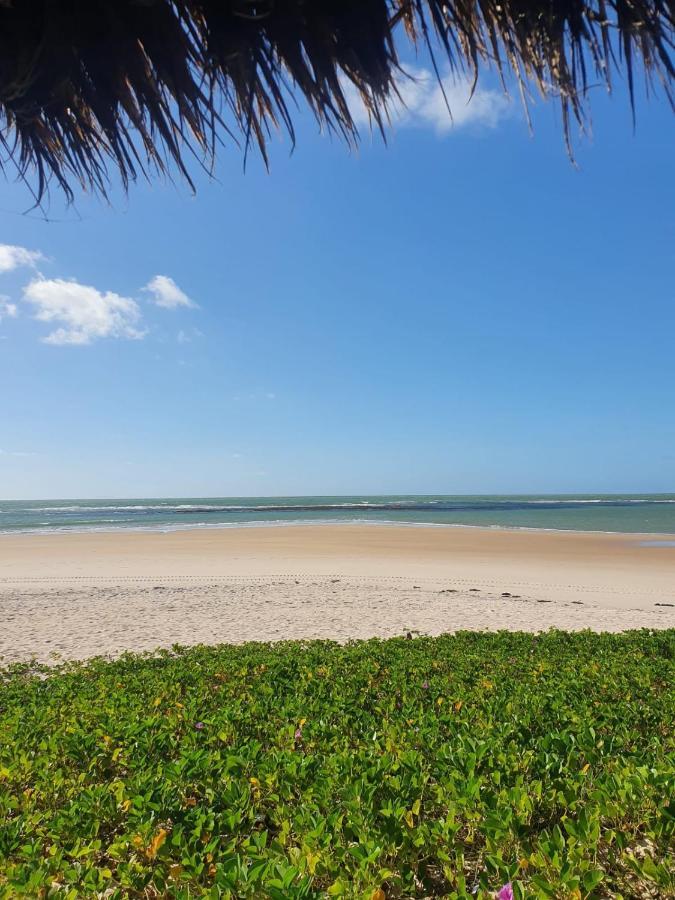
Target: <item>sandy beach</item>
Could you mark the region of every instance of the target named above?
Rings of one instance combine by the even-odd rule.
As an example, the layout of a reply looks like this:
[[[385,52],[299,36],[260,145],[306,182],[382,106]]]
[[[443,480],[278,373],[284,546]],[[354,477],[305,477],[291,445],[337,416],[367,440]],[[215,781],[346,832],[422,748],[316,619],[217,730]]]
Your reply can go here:
[[[347,639],[399,635],[408,631],[434,634],[461,629],[538,631],[550,628],[614,630],[675,627],[675,538],[667,535],[633,535],[432,527],[340,525],[191,530],[166,533],[131,532],[1,535],[0,544],[0,656],[4,663],[32,658],[48,661],[184,644],[311,638]]]

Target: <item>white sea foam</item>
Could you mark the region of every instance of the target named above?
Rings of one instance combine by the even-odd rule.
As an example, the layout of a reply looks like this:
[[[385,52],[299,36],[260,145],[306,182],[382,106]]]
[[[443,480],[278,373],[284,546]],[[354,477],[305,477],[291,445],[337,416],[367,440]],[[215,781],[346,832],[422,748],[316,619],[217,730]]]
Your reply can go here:
[[[39,502],[33,506],[18,502],[4,505],[0,520],[2,533],[116,531],[125,530],[158,532],[202,528],[265,527],[317,524],[363,523],[417,527],[468,527],[542,531],[594,531],[599,533],[668,534],[675,532],[675,523],[671,511],[675,498],[673,494],[657,496],[637,495],[536,496],[473,496],[305,497],[252,498],[248,502],[239,498],[216,498],[212,500],[140,499],[102,501],[98,500]]]
[[[184,522],[141,525],[54,525],[46,522],[47,527],[32,527],[9,529],[0,529],[0,535],[37,535],[67,533],[115,533],[122,532],[145,533],[168,533],[201,529],[232,529],[316,526],[341,526],[360,525],[407,528],[469,529],[528,532],[600,534],[613,534],[638,537],[644,537],[645,531],[627,532],[607,529],[573,528],[485,524],[475,524],[452,522],[418,522],[393,519],[381,519],[377,520],[365,518],[329,519],[267,519],[231,522]],[[675,546],[675,540],[644,540],[639,542],[639,546]]]
[[[403,510],[422,511],[441,507],[441,511],[506,511],[512,509],[542,506],[548,506],[552,508],[568,506],[603,505],[610,507],[632,504],[644,505],[661,504],[675,504],[675,498],[604,497],[600,498],[504,498],[431,500],[417,499],[374,501],[359,501],[304,503],[224,504],[171,504],[167,503],[157,504],[83,505],[24,507],[19,511],[28,513],[145,512],[189,513],[200,512],[210,513],[221,512],[258,512],[326,510]],[[3,510],[11,515],[11,510]]]

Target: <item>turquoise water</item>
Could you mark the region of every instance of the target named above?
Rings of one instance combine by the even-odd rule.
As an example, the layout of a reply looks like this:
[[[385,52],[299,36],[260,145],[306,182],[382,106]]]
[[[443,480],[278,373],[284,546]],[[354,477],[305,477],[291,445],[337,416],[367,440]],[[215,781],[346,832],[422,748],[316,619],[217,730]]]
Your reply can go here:
[[[636,533],[675,534],[675,494],[658,495],[388,496],[319,497],[201,498],[164,499],[142,498],[121,500],[0,501],[0,532],[86,531],[128,529],[163,531],[203,527],[361,522],[430,525],[471,525],[475,526]]]

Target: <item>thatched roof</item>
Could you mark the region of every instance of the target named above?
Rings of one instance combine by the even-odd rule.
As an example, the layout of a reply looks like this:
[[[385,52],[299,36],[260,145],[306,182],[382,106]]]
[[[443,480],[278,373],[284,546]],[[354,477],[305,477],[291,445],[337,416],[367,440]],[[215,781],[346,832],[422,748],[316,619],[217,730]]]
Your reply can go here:
[[[0,127],[6,158],[2,163],[8,176],[13,165],[41,199],[51,178],[56,180],[70,199],[77,184],[106,195],[109,175],[117,169],[125,186],[139,174],[178,169],[187,179],[191,156],[209,166],[219,143],[235,142],[245,149],[254,141],[265,157],[270,129],[280,124],[293,136],[294,97],[303,97],[321,123],[353,142],[358,135],[342,88],[347,78],[361,93],[376,127],[384,127],[398,69],[398,32],[437,51],[432,58],[475,76],[481,63],[496,66],[506,83],[556,96],[561,104],[564,135],[568,138],[571,120],[586,120],[586,88],[599,83],[609,88],[617,70],[627,78],[632,103],[635,68],[642,69],[648,82],[660,81],[672,105],[674,80],[675,0],[265,0],[0,0]]]

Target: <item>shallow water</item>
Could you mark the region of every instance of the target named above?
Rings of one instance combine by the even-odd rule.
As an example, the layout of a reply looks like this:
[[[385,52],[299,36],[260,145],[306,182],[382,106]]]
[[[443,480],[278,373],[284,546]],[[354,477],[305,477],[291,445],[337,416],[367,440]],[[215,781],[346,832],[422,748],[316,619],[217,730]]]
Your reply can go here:
[[[431,525],[469,525],[485,527],[526,528],[634,533],[675,534],[675,494],[647,495],[597,495],[454,496],[450,495],[396,496],[213,498],[186,498],[174,499],[140,498],[121,500],[0,501],[0,532],[47,531],[81,531],[131,529],[167,531],[182,528],[360,522]],[[675,542],[644,542],[650,546],[672,546]]]

